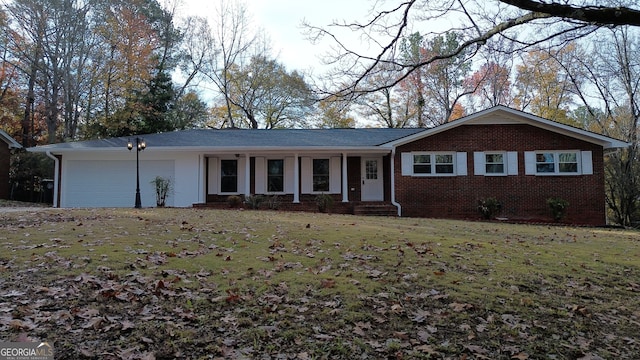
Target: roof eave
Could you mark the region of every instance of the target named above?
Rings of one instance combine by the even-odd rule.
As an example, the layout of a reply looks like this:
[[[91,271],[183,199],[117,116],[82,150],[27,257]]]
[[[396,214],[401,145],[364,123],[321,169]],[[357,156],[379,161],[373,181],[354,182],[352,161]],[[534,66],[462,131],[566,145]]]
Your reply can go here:
[[[2,130],[0,130],[0,138],[1,138],[8,144],[9,148],[12,148],[17,149],[22,148],[22,145],[19,143],[12,137]]]
[[[303,153],[312,152],[367,153],[386,153],[391,151],[390,147],[382,146],[364,146],[360,147],[356,146],[342,147],[337,146],[323,147],[314,146],[308,147],[301,146],[293,147],[267,147],[263,146],[247,147],[236,146],[228,147],[194,146],[168,146],[154,147],[148,144],[145,151],[172,152],[188,152],[211,153],[238,153],[242,154],[246,153],[271,152]],[[75,148],[64,148],[48,147],[34,147],[26,149],[31,152],[51,153],[58,154],[84,152],[90,152],[94,153],[99,152],[116,152],[127,151],[126,148],[115,147],[91,148],[93,147]]]
[[[513,119],[515,123],[524,123],[551,131],[559,133],[603,146],[604,149],[611,149],[629,147],[629,143],[602,135],[584,130],[543,118],[524,112],[500,105],[473,114],[461,119],[450,122],[424,131],[393,142],[389,143],[390,146],[395,147],[409,143],[421,138],[430,136],[460,126],[467,124],[479,123],[487,116],[493,113],[502,113]],[[493,123],[491,121],[482,123]],[[496,124],[505,122],[495,122]]]

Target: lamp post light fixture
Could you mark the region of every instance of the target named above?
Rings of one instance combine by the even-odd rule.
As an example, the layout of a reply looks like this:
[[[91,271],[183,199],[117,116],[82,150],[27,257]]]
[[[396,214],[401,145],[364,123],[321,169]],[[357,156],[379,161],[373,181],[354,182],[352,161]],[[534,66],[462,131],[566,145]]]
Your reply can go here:
[[[145,150],[146,146],[144,139],[137,137],[135,138],[136,154],[136,187],[135,204],[135,208],[141,208],[140,184],[139,179],[139,152]],[[127,147],[130,152],[134,148],[134,144],[129,140],[127,144]]]

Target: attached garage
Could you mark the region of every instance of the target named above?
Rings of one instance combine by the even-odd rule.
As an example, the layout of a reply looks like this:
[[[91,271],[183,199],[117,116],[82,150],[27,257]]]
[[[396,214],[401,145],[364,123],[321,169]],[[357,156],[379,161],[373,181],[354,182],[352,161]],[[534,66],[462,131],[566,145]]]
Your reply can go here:
[[[62,191],[63,197],[62,201],[66,207],[124,207],[133,206],[136,187],[135,178],[135,161],[129,160],[70,160],[65,163],[67,170],[62,180]],[[140,161],[140,183],[142,203],[146,206],[154,206],[156,201],[155,196],[155,189],[150,182],[157,176],[166,178],[175,179],[175,161],[171,160],[145,161]],[[168,197],[166,206],[173,206],[173,197]]]

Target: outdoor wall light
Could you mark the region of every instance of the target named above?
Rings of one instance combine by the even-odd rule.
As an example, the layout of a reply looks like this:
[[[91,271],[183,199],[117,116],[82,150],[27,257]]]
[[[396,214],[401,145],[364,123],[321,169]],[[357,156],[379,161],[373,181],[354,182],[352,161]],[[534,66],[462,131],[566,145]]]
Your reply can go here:
[[[135,208],[141,208],[140,182],[139,181],[139,152],[144,150],[146,147],[146,143],[143,138],[136,137],[135,142],[137,150],[136,153],[136,187],[135,204]],[[133,149],[134,145],[130,139],[127,144],[127,147],[130,152]]]

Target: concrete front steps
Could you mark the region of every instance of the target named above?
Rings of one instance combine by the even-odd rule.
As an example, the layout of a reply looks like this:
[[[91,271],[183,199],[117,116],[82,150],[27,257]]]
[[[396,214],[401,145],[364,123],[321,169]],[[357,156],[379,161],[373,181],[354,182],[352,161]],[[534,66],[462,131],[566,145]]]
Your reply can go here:
[[[398,216],[398,211],[396,207],[389,203],[383,202],[370,202],[354,204],[353,211],[353,215],[370,216]]]

